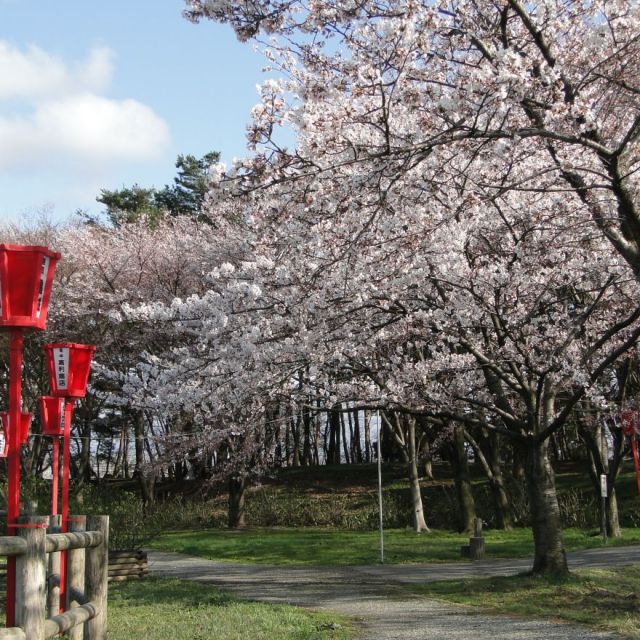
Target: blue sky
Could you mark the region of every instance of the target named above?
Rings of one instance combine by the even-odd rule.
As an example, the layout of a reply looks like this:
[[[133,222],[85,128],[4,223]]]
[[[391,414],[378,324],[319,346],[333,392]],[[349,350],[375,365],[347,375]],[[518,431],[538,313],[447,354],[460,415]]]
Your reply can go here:
[[[135,183],[161,187],[175,176],[174,162],[180,152],[200,156],[211,150],[219,150],[225,163],[245,154],[245,128],[251,107],[259,100],[255,85],[267,77],[261,72],[265,60],[246,43],[239,43],[230,27],[207,22],[194,25],[182,18],[183,0],[111,0],[107,3],[72,0],[0,0],[0,223],[47,209],[56,220],[65,218],[78,208],[99,211],[95,198],[101,188],[114,189]]]

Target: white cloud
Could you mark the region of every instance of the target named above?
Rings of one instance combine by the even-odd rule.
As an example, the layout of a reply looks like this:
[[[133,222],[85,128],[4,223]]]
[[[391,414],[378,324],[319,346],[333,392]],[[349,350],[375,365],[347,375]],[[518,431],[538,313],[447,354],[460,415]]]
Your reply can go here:
[[[114,72],[113,52],[105,47],[94,48],[84,60],[70,64],[33,45],[23,52],[0,39],[0,168],[7,169],[36,168],[58,162],[106,164],[126,160],[143,160],[155,158],[165,149],[169,139],[168,125],[151,108],[133,99],[116,100],[102,95],[108,88]]]
[[[51,97],[57,97],[78,91],[103,91],[110,84],[113,72],[113,53],[108,47],[97,47],[92,50],[86,60],[69,66],[62,60],[33,45],[29,46],[24,52],[6,42],[0,40],[0,100],[17,98],[30,99],[41,99]]]
[[[121,159],[148,159],[156,157],[168,141],[168,130],[165,122],[148,107],[134,100],[117,101],[90,94],[81,94],[43,103],[27,116],[9,117],[0,117],[0,167],[9,168],[18,165],[34,165],[56,162],[56,155],[100,162]]]

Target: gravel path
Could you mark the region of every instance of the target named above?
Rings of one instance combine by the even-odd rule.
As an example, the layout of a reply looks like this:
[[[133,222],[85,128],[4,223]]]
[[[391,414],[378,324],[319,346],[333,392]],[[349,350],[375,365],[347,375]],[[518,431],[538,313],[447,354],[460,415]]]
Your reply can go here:
[[[244,598],[276,603],[282,603],[335,612],[355,618],[360,626],[362,640],[600,640],[616,638],[613,634],[596,632],[577,626],[537,620],[524,620],[511,617],[481,614],[472,609],[430,600],[407,592],[403,584],[476,576],[509,575],[529,569],[529,560],[486,561],[471,563],[342,567],[288,567],[264,565],[247,565],[206,560],[175,553],[149,551],[149,558],[152,574],[177,577],[215,585]],[[591,550],[569,554],[571,568],[607,566],[640,562],[640,546]]]

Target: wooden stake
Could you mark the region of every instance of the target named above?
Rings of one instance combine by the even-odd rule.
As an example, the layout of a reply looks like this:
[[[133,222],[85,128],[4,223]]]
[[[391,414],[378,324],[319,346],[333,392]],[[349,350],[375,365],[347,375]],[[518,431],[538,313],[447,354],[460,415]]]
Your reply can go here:
[[[85,562],[85,594],[87,601],[93,603],[96,608],[96,616],[85,623],[85,640],[107,640],[107,606],[108,584],[108,552],[109,516],[90,516],[87,522],[87,526],[90,531],[99,531],[102,535],[102,542],[97,546],[87,550]]]
[[[74,549],[67,552],[67,570],[66,611],[84,604],[85,568],[85,553],[88,551],[84,549]],[[86,529],[86,516],[77,516],[69,519],[69,532],[84,532]],[[71,628],[68,633],[68,637],[72,640],[83,640],[84,633],[83,626],[79,624]]]
[[[49,618],[58,615],[60,608],[60,552],[50,552],[48,558],[48,573],[47,610]],[[49,534],[60,533],[61,519],[61,515],[53,515],[49,517]]]
[[[15,609],[16,625],[22,628],[28,640],[44,640],[46,576],[46,528],[48,524],[48,516],[28,516],[20,519],[20,523],[28,526],[16,528],[17,535],[25,539],[27,546],[26,552],[16,558],[16,598]]]

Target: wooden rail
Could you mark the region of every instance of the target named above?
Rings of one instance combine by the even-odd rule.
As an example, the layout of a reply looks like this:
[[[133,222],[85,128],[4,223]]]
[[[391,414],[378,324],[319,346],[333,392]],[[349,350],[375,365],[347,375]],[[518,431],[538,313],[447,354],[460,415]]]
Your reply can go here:
[[[141,550],[123,551],[125,550],[115,551],[109,551],[109,582],[118,582],[133,579],[141,579],[148,575],[149,571],[148,564],[147,553]]]
[[[19,638],[30,640],[44,640],[66,633],[71,640],[107,640],[108,532],[108,516],[78,517],[71,519],[69,533],[45,533],[48,525],[52,531],[59,530],[59,519],[37,516],[20,518],[15,536],[0,537],[0,555],[16,556],[16,596],[15,611],[16,627],[0,628],[0,639]],[[62,561],[66,561],[67,581],[65,612],[60,612],[59,568]]]
[[[141,550],[109,550],[109,561],[108,570],[109,582],[116,582],[141,579],[149,575],[149,569],[147,553]],[[55,591],[59,586],[57,579],[60,573],[59,566],[60,554],[51,552],[57,550],[62,550],[62,545],[53,542],[57,537],[53,538],[49,535],[47,539],[47,552],[49,556],[48,583],[48,598],[57,602]],[[4,597],[4,593],[6,577],[6,565],[0,561],[0,602]],[[78,548],[71,545],[63,547],[69,549]],[[58,545],[54,549],[54,544]]]

